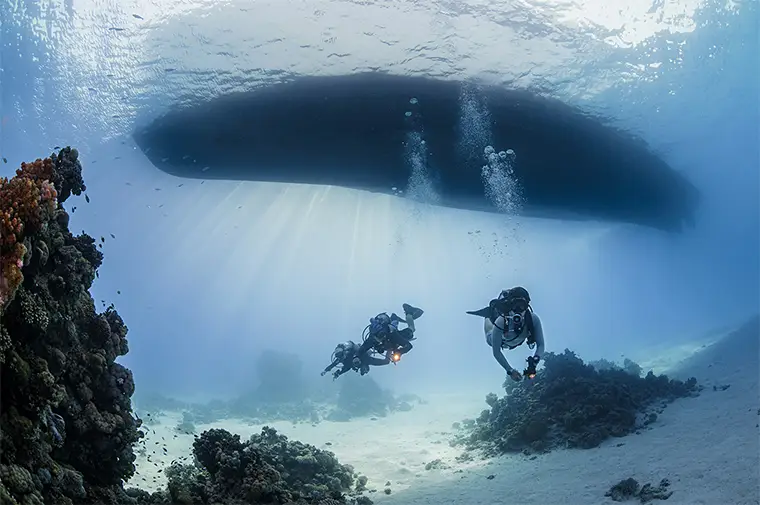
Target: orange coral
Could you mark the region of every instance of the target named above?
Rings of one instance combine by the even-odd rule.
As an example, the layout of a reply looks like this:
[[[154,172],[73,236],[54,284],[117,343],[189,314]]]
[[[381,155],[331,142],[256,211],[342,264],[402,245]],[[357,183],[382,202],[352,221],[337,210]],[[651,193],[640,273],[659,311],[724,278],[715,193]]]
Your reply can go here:
[[[32,163],[22,163],[21,168],[16,171],[16,176],[10,179],[0,177],[0,311],[10,300],[23,279],[21,270],[26,249],[23,243],[25,237],[35,232],[44,219],[48,219],[57,206],[57,191],[50,181],[54,179],[54,164],[50,158],[36,160]]]

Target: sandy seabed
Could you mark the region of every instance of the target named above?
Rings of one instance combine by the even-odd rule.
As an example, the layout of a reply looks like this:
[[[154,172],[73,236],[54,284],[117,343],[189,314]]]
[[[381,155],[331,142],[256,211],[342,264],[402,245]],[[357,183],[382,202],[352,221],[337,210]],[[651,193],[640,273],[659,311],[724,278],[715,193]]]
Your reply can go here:
[[[468,395],[444,395],[429,397],[410,412],[398,412],[383,418],[313,424],[281,422],[267,423],[284,435],[334,452],[341,462],[353,465],[359,474],[368,476],[368,496],[378,504],[394,505],[577,504],[592,505],[617,503],[604,496],[611,486],[628,477],[656,485],[665,477],[671,482],[672,495],[664,505],[755,505],[760,503],[760,409],[757,352],[741,354],[727,341],[702,350],[680,369],[676,377],[695,376],[705,388],[699,397],[680,399],[668,406],[649,429],[621,438],[609,439],[598,448],[587,450],[564,450],[536,456],[508,455],[486,461],[457,462],[455,458],[463,451],[448,444],[454,433],[452,423],[477,416],[485,407],[485,390]],[[138,474],[127,484],[148,490],[161,489],[166,483],[162,469],[178,458],[191,462],[193,435],[177,434],[174,429],[182,416],[178,413],[162,416],[158,425],[151,425],[145,440],[147,451],[137,459]],[[263,427],[233,419],[197,426],[197,433],[210,428],[223,428],[246,439]],[[439,459],[443,465],[427,470],[426,464]]]

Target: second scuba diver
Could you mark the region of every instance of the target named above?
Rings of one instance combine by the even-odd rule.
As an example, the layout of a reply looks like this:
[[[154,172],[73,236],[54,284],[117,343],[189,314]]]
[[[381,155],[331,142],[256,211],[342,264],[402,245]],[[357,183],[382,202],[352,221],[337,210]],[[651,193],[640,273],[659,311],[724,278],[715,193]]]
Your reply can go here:
[[[424,314],[423,310],[405,303],[402,305],[406,319],[402,319],[393,312],[390,316],[386,313],[381,313],[370,319],[370,323],[363,332],[364,341],[360,346],[352,341],[347,341],[338,345],[333,353],[331,364],[326,367],[320,375],[324,375],[340,364],[341,368],[333,372],[334,379],[351,370],[359,371],[362,376],[368,373],[370,366],[382,366],[399,361],[401,356],[412,349],[415,329],[414,321]],[[399,330],[397,325],[401,322],[406,322],[407,328]],[[371,353],[380,354],[382,358],[372,356]]]
[[[504,369],[509,377],[516,381],[522,380],[523,376],[519,371],[511,366],[504,355],[503,349],[514,349],[526,342],[531,349],[535,348],[534,355],[527,358],[528,367],[523,372],[526,378],[532,378],[536,373],[536,367],[543,355],[545,346],[542,324],[538,315],[534,313],[530,305],[530,295],[525,288],[518,286],[501,292],[498,298],[491,300],[488,307],[475,311],[467,311],[468,314],[484,317],[484,331],[487,344],[492,348],[493,356]]]

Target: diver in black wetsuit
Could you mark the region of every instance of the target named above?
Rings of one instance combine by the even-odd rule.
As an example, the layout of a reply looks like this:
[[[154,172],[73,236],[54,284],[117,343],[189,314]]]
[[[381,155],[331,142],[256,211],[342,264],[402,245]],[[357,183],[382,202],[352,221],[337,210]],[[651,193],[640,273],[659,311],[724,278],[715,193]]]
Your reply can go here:
[[[395,361],[399,360],[400,356],[410,351],[413,347],[412,341],[415,337],[415,320],[422,316],[425,311],[405,303],[402,306],[406,319],[402,319],[393,312],[390,316],[386,313],[381,313],[370,319],[370,323],[365,330],[366,335],[359,353],[373,351]],[[401,322],[406,322],[407,328],[399,330],[397,325]]]
[[[423,314],[423,310],[407,304],[402,304],[407,319],[402,319],[394,313],[390,317],[385,313],[379,314],[370,320],[370,324],[365,329],[365,339],[361,346],[349,340],[338,345],[333,353],[331,363],[321,372],[322,376],[340,365],[342,367],[333,371],[333,377],[337,378],[341,375],[351,370],[359,371],[362,376],[368,373],[370,366],[383,366],[399,360],[401,356],[413,348],[411,341],[415,339],[414,334],[415,329],[414,320],[418,318]],[[407,322],[407,327],[399,331],[398,326],[399,322]],[[376,357],[371,355],[373,352],[384,357]]]
[[[390,358],[378,358],[371,356],[368,351],[360,351],[360,346],[352,341],[347,341],[337,345],[332,356],[332,362],[321,373],[322,376],[339,365],[342,367],[337,369],[332,374],[334,379],[351,370],[359,371],[362,376],[369,372],[369,366],[382,366],[390,363]]]

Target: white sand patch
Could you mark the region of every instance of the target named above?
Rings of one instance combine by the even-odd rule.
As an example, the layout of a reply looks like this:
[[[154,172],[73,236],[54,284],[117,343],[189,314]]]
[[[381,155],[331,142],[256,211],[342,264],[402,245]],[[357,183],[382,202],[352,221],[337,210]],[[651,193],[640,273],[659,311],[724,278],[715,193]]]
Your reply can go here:
[[[461,452],[448,446],[452,422],[477,416],[484,407],[485,391],[466,396],[428,397],[429,403],[411,411],[373,420],[365,419],[345,423],[323,422],[317,425],[281,423],[270,424],[289,437],[333,451],[342,462],[354,465],[359,473],[369,476],[368,488],[378,490],[368,496],[385,505],[479,505],[509,503],[552,505],[608,505],[616,503],[603,496],[610,486],[628,477],[656,485],[662,478],[670,479],[673,495],[662,505],[757,505],[760,501],[759,481],[760,453],[757,328],[748,330],[705,348],[681,365],[678,376],[695,375],[706,387],[700,397],[679,400],[668,406],[651,427],[635,435],[609,440],[597,449],[557,451],[532,458],[513,454],[484,462],[457,464],[454,458]],[[139,475],[130,483],[146,489],[157,489],[166,483],[158,469],[173,458],[191,455],[192,436],[177,435],[171,432],[180,415],[165,418],[147,437],[148,452],[166,445],[168,455],[156,454],[138,459]],[[262,428],[233,420],[198,426],[198,430],[221,426],[245,439]],[[426,463],[440,458],[450,469],[425,470]],[[387,496],[383,491],[387,480],[393,492]]]

